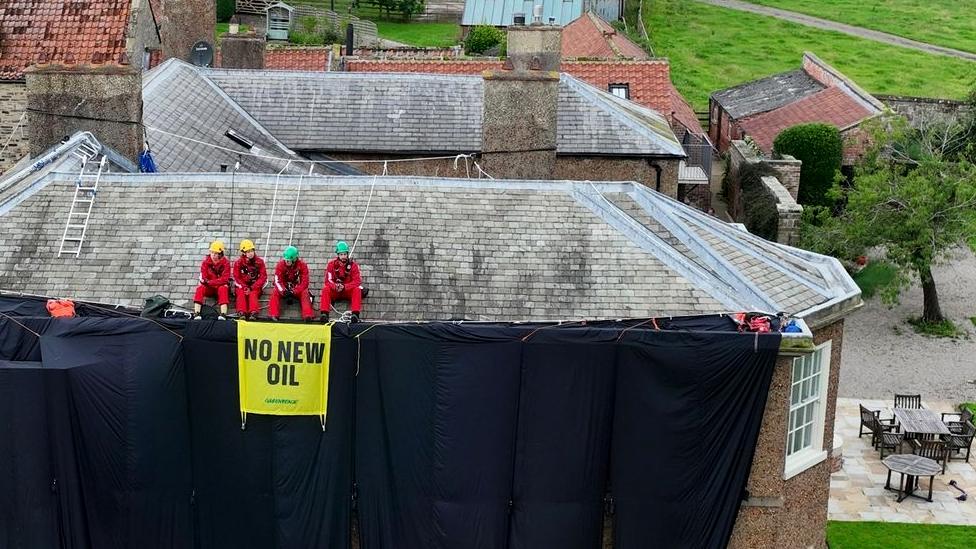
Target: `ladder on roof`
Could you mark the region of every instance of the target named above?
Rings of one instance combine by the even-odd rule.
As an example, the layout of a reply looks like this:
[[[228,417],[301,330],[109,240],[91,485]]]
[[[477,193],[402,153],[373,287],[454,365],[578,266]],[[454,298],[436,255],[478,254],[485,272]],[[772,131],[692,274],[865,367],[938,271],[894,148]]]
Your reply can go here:
[[[106,157],[103,155],[99,163],[97,172],[93,174],[85,172],[90,161],[98,156],[98,151],[88,143],[84,143],[72,152],[82,160],[81,172],[76,180],[76,186],[71,206],[67,218],[58,255],[70,255],[79,256],[85,239],[88,224],[97,192],[100,179],[106,164]]]

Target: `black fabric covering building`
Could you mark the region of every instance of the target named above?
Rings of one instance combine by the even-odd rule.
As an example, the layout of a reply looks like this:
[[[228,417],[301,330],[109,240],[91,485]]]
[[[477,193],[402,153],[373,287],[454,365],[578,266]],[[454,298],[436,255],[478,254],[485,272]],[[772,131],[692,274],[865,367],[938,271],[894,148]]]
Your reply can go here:
[[[421,324],[334,327],[327,428],[323,434],[317,417],[250,416],[243,431],[239,412],[234,322],[170,321],[164,325],[137,318],[44,319],[4,314],[0,320],[0,546],[12,548],[234,547],[349,548],[355,519],[362,548],[600,548],[606,509],[612,508],[615,547],[724,547],[728,540],[745,486],[780,339],[779,334],[738,334],[728,317],[669,319],[666,331],[633,322],[579,325]]]

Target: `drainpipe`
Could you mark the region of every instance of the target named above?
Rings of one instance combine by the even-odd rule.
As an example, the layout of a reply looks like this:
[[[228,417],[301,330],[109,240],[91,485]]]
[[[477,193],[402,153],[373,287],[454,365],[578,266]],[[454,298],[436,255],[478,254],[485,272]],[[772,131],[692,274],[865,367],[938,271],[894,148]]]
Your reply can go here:
[[[656,173],[656,177],[655,189],[658,193],[661,191],[662,177],[662,168],[658,164],[651,161],[647,159],[649,166],[653,168]]]

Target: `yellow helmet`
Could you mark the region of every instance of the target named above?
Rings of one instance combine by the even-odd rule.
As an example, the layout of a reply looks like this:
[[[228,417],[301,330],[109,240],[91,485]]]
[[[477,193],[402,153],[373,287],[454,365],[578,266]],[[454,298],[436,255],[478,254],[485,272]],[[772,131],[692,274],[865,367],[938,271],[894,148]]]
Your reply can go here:
[[[248,239],[243,239],[240,244],[240,249],[241,253],[245,253],[249,251],[255,250],[255,246],[252,241]]]
[[[225,249],[224,244],[221,240],[214,240],[209,247],[209,251],[213,253],[224,253]]]

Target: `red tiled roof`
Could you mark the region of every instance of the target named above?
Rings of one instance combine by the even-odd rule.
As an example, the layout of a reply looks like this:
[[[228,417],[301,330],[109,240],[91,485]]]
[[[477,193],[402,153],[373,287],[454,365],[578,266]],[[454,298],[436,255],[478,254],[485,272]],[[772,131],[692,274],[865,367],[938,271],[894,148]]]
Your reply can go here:
[[[648,53],[624,35],[618,34],[611,24],[591,12],[587,12],[563,28],[562,39],[562,57],[567,58],[624,58],[640,60],[650,59]]]
[[[132,0],[94,0],[69,2],[52,0],[3,0],[0,4],[0,80],[22,79],[25,68],[38,63],[81,64],[126,64],[126,30]]]
[[[795,125],[807,123],[826,123],[842,128],[856,124],[873,113],[838,87],[831,87],[774,110],[741,120],[737,123],[745,133],[753,138],[765,153],[771,152],[774,139],[782,131]]]
[[[642,61],[612,60],[602,61],[562,61],[561,70],[602,90],[607,90],[610,84],[628,84],[631,100],[658,112],[670,120],[676,121],[697,135],[705,134],[691,108],[670,82],[669,63],[665,60],[658,59]],[[454,74],[478,74],[486,70],[500,69],[504,63],[498,60],[411,60],[407,59],[373,60],[346,59],[347,70],[354,72],[392,72]],[[266,56],[266,68],[284,68],[276,61],[273,66]]]

